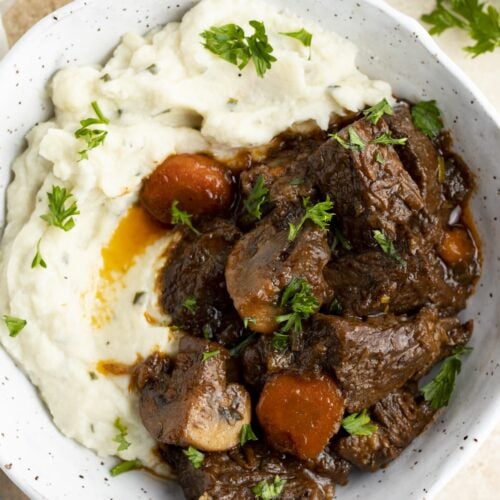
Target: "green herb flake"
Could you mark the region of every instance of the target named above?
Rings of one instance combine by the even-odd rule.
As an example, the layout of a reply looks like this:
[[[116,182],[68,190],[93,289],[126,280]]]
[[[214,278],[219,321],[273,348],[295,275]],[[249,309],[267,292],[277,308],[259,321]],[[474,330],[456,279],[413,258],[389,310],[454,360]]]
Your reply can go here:
[[[98,379],[98,377],[95,372],[91,371],[89,373],[88,371],[90,379],[93,380],[93,381]]]
[[[27,321],[23,319],[7,315],[3,315],[3,319],[7,328],[9,332],[9,337],[15,337],[24,329],[27,324]]]
[[[378,163],[382,165],[385,165],[386,161],[380,152],[381,151],[377,151],[375,157],[375,161]]]
[[[395,138],[393,137],[391,132],[387,132],[383,133],[372,141],[372,144],[383,145],[405,145],[409,139],[405,138]]]
[[[175,225],[180,224],[184,225],[197,235],[201,234],[193,225],[191,221],[192,216],[187,212],[182,210],[178,208],[178,201],[176,200],[172,203],[171,212],[171,223]]]
[[[133,305],[137,305],[142,303],[146,295],[146,292],[142,291],[138,291],[140,292],[136,292],[133,299]]]
[[[75,226],[75,222],[73,216],[80,214],[76,203],[74,200],[68,207],[66,204],[73,195],[66,188],[58,186],[52,186],[52,192],[47,192],[49,212],[40,217],[50,226],[53,226],[61,229],[67,232]]]
[[[297,225],[289,222],[289,235],[288,237],[289,241],[293,241],[298,235],[302,227],[307,220],[311,220],[312,222],[323,230],[327,230],[334,213],[332,212],[333,208],[333,204],[327,195],[327,199],[312,206],[308,198],[303,198],[303,205],[305,209],[305,213]]]
[[[244,202],[244,206],[246,210],[254,219],[259,220],[262,218],[262,211],[263,205],[269,201],[269,189],[265,185],[265,180],[263,176],[258,176],[257,180],[248,197]]]
[[[123,461],[118,464],[110,470],[111,477],[115,477],[119,475],[130,471],[139,469],[143,467],[142,463],[137,459],[135,460]]]
[[[118,447],[117,450],[118,452],[126,450],[131,446],[131,443],[126,440],[126,436],[128,435],[128,429],[123,423],[119,417],[115,421],[113,425],[119,432],[113,439],[114,442],[118,443]]]
[[[289,347],[290,339],[289,335],[284,333],[276,332],[274,334],[273,332],[273,337],[271,343],[272,346],[275,351],[284,351]]]
[[[231,357],[238,357],[243,353],[245,349],[257,339],[258,335],[259,334],[253,333],[238,344],[229,351]]]
[[[309,61],[311,58],[311,52],[313,35],[309,32],[303,28],[299,30],[292,32],[284,32],[280,33],[280,34],[297,40],[302,43],[305,47],[309,48]]]
[[[243,319],[243,323],[245,328],[248,328],[249,326],[249,324],[255,324],[257,321],[257,319],[253,317],[246,317],[244,318]]]
[[[448,405],[455,386],[456,376],[460,373],[462,364],[461,357],[471,352],[473,348],[463,347],[456,347],[451,355],[445,359],[439,371],[432,381],[425,385],[421,390],[425,400],[429,402],[433,409],[437,410]]]
[[[185,299],[182,305],[184,308],[188,310],[191,314],[195,313],[198,307],[196,298],[192,296],[190,296]]]
[[[47,265],[41,254],[40,247],[41,241],[42,239],[40,238],[37,243],[36,248],[36,252],[31,265],[31,268],[41,267],[43,268],[47,268]]]
[[[351,244],[337,227],[334,227],[333,232],[334,234],[331,247],[332,252],[334,252],[340,244],[341,247],[348,251],[352,250],[352,246]]]
[[[352,126],[347,128],[348,136],[348,141],[344,139],[337,133],[328,134],[330,138],[336,140],[344,149],[348,149],[360,152],[364,150],[367,145]]]
[[[412,121],[416,128],[418,129],[426,135],[431,138],[438,136],[444,126],[439,108],[438,108],[435,100],[430,101],[423,101],[413,106],[411,110]]]
[[[204,352],[202,355],[202,360],[205,361],[217,356],[220,354],[220,350],[213,350],[215,351]]]
[[[259,498],[263,500],[271,500],[279,498],[286,484],[286,480],[282,480],[279,476],[275,476],[274,480],[271,484],[264,480],[258,483],[252,490],[256,498]]]
[[[302,332],[302,321],[307,319],[318,311],[320,304],[312,292],[311,286],[303,279],[294,278],[284,290],[280,303],[281,307],[290,312],[276,317],[276,322],[285,324],[280,329],[280,333],[288,333],[289,331]]]
[[[385,254],[393,258],[397,261],[402,265],[406,265],[406,262],[399,255],[396,250],[393,242],[390,238],[386,236],[384,232],[379,230],[373,230],[373,237],[380,247]]]
[[[190,446],[185,450],[183,450],[183,453],[187,456],[189,460],[192,464],[195,469],[199,469],[202,465],[204,460],[205,455],[201,452],[191,446]]]
[[[108,134],[108,132],[104,130],[93,128],[89,128],[95,125],[105,125],[109,124],[109,120],[104,116],[97,102],[93,101],[91,105],[96,115],[96,118],[89,118],[80,121],[81,128],[76,131],[74,135],[78,139],[82,139],[86,142],[87,148],[79,152],[80,156],[80,160],[88,159],[88,152],[104,144],[106,138]]]
[[[245,445],[248,441],[257,441],[258,439],[253,430],[252,429],[250,424],[244,424],[242,427],[240,434],[240,444],[241,446]]]
[[[369,436],[377,431],[378,427],[372,423],[370,417],[367,413],[366,408],[362,412],[354,413],[346,417],[342,421],[342,426],[349,434],[354,435],[365,436]]]
[[[235,24],[229,24],[218,27],[214,26],[199,35],[205,40],[204,45],[206,49],[241,69],[245,68],[251,59],[254,63],[258,77],[263,77],[277,59],[272,55],[273,47],[269,44],[264,23],[252,19],[249,24],[254,29],[254,33],[250,36],[245,36],[243,28]]]
[[[375,125],[377,124],[384,114],[392,116],[394,112],[392,107],[389,103],[385,97],[384,99],[374,106],[369,108],[363,112],[364,115],[369,122]]]
[[[211,327],[209,324],[205,324],[202,329],[203,335],[206,340],[212,339],[213,337],[213,332]]]
[[[342,314],[342,306],[338,299],[336,298],[334,298],[330,305],[329,309],[329,313],[333,315],[337,315],[337,316]]]
[[[439,35],[451,28],[456,28],[465,31],[475,43],[463,49],[475,57],[488,52],[492,52],[500,46],[500,13],[494,6],[478,0],[438,0],[436,8],[430,13],[422,16],[422,20],[431,26],[429,32],[433,35]]]

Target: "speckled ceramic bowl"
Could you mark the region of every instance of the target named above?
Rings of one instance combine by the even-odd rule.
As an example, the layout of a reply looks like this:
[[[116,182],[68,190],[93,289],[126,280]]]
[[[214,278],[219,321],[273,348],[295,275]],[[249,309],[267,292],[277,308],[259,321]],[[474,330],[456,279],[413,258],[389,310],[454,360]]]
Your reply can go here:
[[[500,274],[500,239],[498,219],[500,212],[500,139],[499,120],[476,88],[441,51],[417,23],[376,0],[271,0],[347,37],[360,47],[359,65],[369,76],[390,81],[397,95],[410,99],[436,99],[444,113],[447,127],[453,130],[458,152],[464,156],[477,174],[478,188],[472,207],[484,245],[484,263],[483,278],[464,316],[475,320],[474,351],[466,360],[452,403],[435,426],[423,435],[388,469],[377,474],[353,475],[349,486],[338,490],[339,499],[369,498],[374,500],[431,498],[486,438],[500,413],[500,337],[498,330],[500,305],[498,285]],[[10,179],[10,164],[24,146],[24,135],[35,123],[50,117],[51,109],[44,92],[46,83],[56,70],[67,65],[97,63],[107,58],[123,33],[129,31],[143,32],[159,24],[178,19],[194,4],[190,0],[78,0],[42,21],[23,38],[0,64],[0,229],[4,222],[4,194]],[[105,461],[58,433],[35,389],[5,353],[0,348],[0,465],[32,499],[170,499],[183,497],[178,487],[141,472],[134,472],[115,478],[109,476],[110,461]]]

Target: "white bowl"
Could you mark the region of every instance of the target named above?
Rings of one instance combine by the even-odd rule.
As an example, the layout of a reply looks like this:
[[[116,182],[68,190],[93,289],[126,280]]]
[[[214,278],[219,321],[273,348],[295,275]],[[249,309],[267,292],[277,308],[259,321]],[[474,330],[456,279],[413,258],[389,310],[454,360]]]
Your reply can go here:
[[[395,94],[411,100],[436,99],[444,113],[446,124],[453,132],[456,150],[468,161],[478,178],[478,188],[472,207],[484,245],[484,267],[481,281],[464,317],[475,319],[474,352],[466,360],[451,404],[436,425],[415,441],[403,455],[387,469],[377,474],[355,474],[346,488],[337,488],[340,500],[368,497],[372,500],[432,497],[471,455],[491,430],[500,413],[500,338],[498,334],[500,303],[497,284],[500,277],[500,236],[498,226],[500,191],[500,138],[499,119],[477,89],[439,49],[421,26],[377,0],[271,0],[277,4],[344,35],[360,46],[359,67],[370,76],[387,80],[393,85]],[[24,146],[24,136],[35,123],[47,119],[52,112],[44,91],[47,82],[57,69],[68,65],[97,63],[106,60],[122,34],[128,31],[144,32],[156,25],[179,19],[195,2],[182,0],[77,0],[39,23],[16,45],[0,65],[0,229],[4,222],[4,194],[10,178],[10,164]],[[0,348],[0,466],[32,499],[139,499],[182,498],[179,488],[142,472],[133,472],[111,479],[108,473],[112,461],[105,461],[58,433],[35,388]]]

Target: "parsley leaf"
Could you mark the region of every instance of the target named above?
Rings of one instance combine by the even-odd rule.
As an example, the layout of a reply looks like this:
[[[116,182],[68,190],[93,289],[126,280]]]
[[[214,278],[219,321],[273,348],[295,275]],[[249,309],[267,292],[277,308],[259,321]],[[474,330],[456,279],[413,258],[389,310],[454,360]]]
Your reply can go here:
[[[143,464],[137,459],[135,460],[123,461],[113,467],[110,471],[111,476],[114,477],[127,472],[141,468],[142,468]]]
[[[36,248],[36,253],[31,265],[31,268],[41,267],[43,268],[47,268],[47,264],[46,263],[42,257],[40,249],[41,239],[42,238],[40,238],[37,243]]]
[[[265,203],[269,201],[269,189],[265,185],[265,179],[261,174],[257,179],[255,184],[247,199],[244,202],[244,206],[248,213],[255,219],[260,220],[262,216],[262,207]]]
[[[445,359],[439,371],[433,380],[420,389],[426,401],[430,402],[432,408],[436,410],[443,407],[447,406],[449,402],[455,386],[456,376],[460,373],[462,364],[461,359],[462,356],[471,352],[473,348],[463,347],[456,347],[452,355]]]
[[[413,106],[411,110],[412,120],[415,127],[431,138],[436,137],[444,127],[439,108],[437,107],[435,99],[430,101],[423,101]]]
[[[192,446],[190,446],[185,450],[183,450],[183,452],[188,458],[192,464],[195,469],[199,469],[203,463],[205,455]]]
[[[119,432],[113,439],[114,442],[118,443],[117,451],[123,451],[128,449],[132,444],[125,439],[128,434],[128,430],[119,417],[114,421],[114,426]]]
[[[289,222],[289,234],[288,238],[290,242],[296,238],[305,222],[310,220],[322,229],[327,230],[333,216],[333,204],[328,196],[327,196],[326,200],[313,205],[310,204],[309,198],[303,198],[303,205],[305,209],[305,213],[297,225]]]
[[[471,38],[476,42],[474,45],[467,46],[464,50],[476,57],[487,52],[493,52],[496,48],[500,47],[500,15],[498,10],[492,5],[487,5],[479,0],[438,0],[436,8],[430,13],[422,16],[422,20],[427,24],[431,25],[430,34],[434,35],[439,35],[451,28],[457,28],[466,31]]]
[[[76,138],[85,140],[87,144],[87,148],[79,152],[81,159],[79,160],[88,159],[88,152],[93,149],[97,148],[103,144],[108,134],[105,130],[89,128],[94,125],[109,124],[109,120],[102,113],[97,102],[93,101],[91,105],[97,117],[98,118],[89,118],[80,121],[81,128],[77,130],[74,134]]]
[[[272,500],[278,498],[281,494],[283,490],[287,480],[281,480],[279,476],[275,476],[274,480],[271,484],[264,480],[258,483],[252,490],[256,498],[259,498],[263,500]]]
[[[213,350],[215,351],[204,352],[202,355],[202,360],[205,361],[217,356],[220,354],[220,350]]]
[[[241,446],[245,445],[248,441],[257,441],[258,439],[253,430],[252,429],[250,424],[244,424],[242,427],[240,435],[240,444]]]
[[[178,201],[176,200],[172,203],[171,212],[172,216],[171,220],[172,224],[176,225],[177,224],[181,224],[186,226],[197,235],[201,234],[193,225],[191,221],[191,215],[187,212],[182,210],[178,208]]]
[[[406,138],[395,138],[393,137],[391,132],[386,132],[375,138],[372,142],[372,144],[385,145],[405,145],[408,139]]]
[[[66,202],[73,196],[67,189],[59,186],[52,186],[52,192],[47,192],[49,211],[50,212],[40,217],[50,226],[54,226],[66,231],[71,230],[75,225],[73,216],[80,214],[76,202],[72,202],[69,208],[65,206]]]
[[[248,328],[249,324],[254,324],[257,322],[256,318],[252,317],[247,317],[243,318],[243,323],[245,328]]]
[[[393,258],[397,261],[402,265],[406,265],[405,260],[400,257],[396,250],[393,242],[390,238],[385,235],[385,233],[379,230],[373,230],[373,236],[376,241],[384,253]]]
[[[369,108],[363,112],[364,115],[369,122],[376,125],[381,118],[385,114],[392,116],[394,112],[392,107],[389,103],[385,97],[384,99],[374,106]]]
[[[386,161],[380,152],[381,151],[377,151],[375,157],[375,161],[378,163],[382,165],[385,165]]]
[[[280,328],[280,333],[286,333],[292,330],[298,332],[302,332],[302,321],[307,319],[312,315],[318,311],[320,305],[317,299],[312,293],[312,287],[303,279],[294,278],[285,289],[280,302],[280,306],[291,312],[276,317],[277,323],[286,323]]]
[[[309,32],[303,28],[299,30],[294,32],[283,32],[279,34],[293,38],[299,41],[306,47],[310,48],[309,55],[309,61],[311,58],[311,51],[313,35]]]
[[[264,23],[254,20],[249,22],[250,26],[254,28],[254,34],[246,37],[243,28],[235,24],[229,24],[218,27],[214,26],[207,30],[201,33],[201,37],[205,39],[204,47],[208,50],[241,69],[245,68],[251,59],[253,60],[258,76],[263,77],[267,70],[271,68],[272,63],[276,61],[276,57],[272,56],[273,48],[268,42],[268,38],[265,28]]]
[[[190,296],[185,299],[182,305],[186,309],[191,313],[194,314],[196,311],[198,306],[197,305],[197,301],[195,297]]]
[[[376,425],[371,423],[370,417],[367,413],[366,408],[361,412],[354,413],[346,417],[342,421],[342,426],[349,434],[353,435],[368,436],[372,434],[377,431],[378,427]]]
[[[273,334],[272,343],[271,341],[272,346],[275,351],[284,351],[288,348],[290,339],[289,335],[288,335],[284,333],[276,332]]]
[[[333,232],[334,234],[332,242],[331,247],[332,252],[334,252],[337,248],[339,244],[346,250],[348,251],[352,250],[352,246],[351,244],[337,227],[334,227]]]
[[[4,314],[3,319],[7,328],[9,332],[9,337],[15,337],[24,329],[27,324],[26,320],[11,316],[5,315]]]
[[[338,133],[329,134],[329,137],[336,140],[344,149],[349,149],[357,151],[363,151],[367,145],[365,143],[353,127],[348,127],[348,134],[349,140],[347,141],[342,138]]]

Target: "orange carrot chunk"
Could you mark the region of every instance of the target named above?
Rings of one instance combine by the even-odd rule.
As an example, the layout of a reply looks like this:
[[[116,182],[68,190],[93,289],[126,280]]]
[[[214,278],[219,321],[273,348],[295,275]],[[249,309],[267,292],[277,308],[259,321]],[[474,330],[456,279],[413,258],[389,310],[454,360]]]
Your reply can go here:
[[[178,201],[178,208],[194,215],[215,215],[222,212],[231,206],[234,194],[234,187],[231,172],[221,164],[208,156],[195,154],[181,154],[168,157],[144,182],[140,196],[142,203],[152,216],[164,223],[171,223],[171,208],[174,201]]]
[[[266,382],[257,407],[257,415],[269,441],[278,450],[292,454],[302,459],[315,459],[325,447],[332,436],[338,432],[344,411],[344,401],[336,384],[328,376],[312,377],[290,373],[283,373],[273,377]]]

